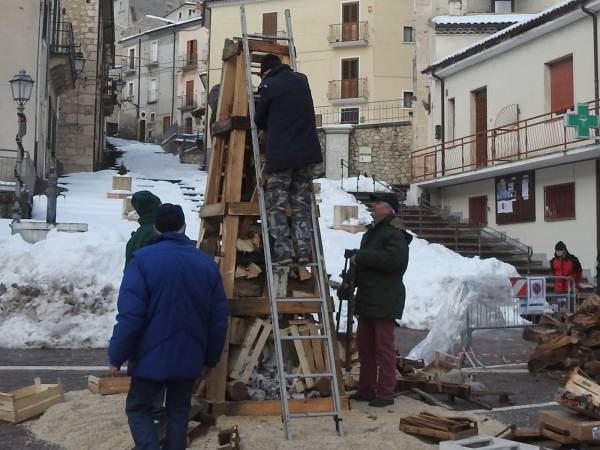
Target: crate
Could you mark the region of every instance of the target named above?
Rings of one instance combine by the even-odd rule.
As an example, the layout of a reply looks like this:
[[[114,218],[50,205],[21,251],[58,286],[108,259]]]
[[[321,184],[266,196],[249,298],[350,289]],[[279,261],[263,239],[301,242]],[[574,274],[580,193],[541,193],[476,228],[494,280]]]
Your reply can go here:
[[[538,419],[542,435],[554,440],[563,444],[571,444],[581,442],[590,442],[600,443],[600,421],[591,419],[569,411],[555,410],[543,410],[538,413]]]
[[[124,393],[128,393],[130,385],[130,377],[126,376],[114,376],[106,375],[99,377],[88,375],[88,388],[92,393],[104,395],[108,395]]]
[[[13,423],[18,423],[39,415],[46,411],[50,406],[64,401],[64,391],[63,386],[60,380],[55,384],[42,384],[40,378],[35,378],[33,385],[28,386],[5,393],[0,393],[0,420]]]

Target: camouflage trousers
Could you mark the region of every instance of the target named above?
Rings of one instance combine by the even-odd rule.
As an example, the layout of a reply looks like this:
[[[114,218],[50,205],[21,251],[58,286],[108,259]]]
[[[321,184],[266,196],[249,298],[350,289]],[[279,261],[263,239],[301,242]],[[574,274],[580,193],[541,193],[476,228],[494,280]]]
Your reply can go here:
[[[311,257],[311,226],[311,204],[312,182],[314,170],[313,164],[304,167],[269,173],[265,195],[268,223],[270,235],[274,242],[272,251],[274,259],[279,259],[292,256],[294,245],[296,257]],[[288,205],[292,209],[291,219],[291,229],[288,223],[286,212]]]

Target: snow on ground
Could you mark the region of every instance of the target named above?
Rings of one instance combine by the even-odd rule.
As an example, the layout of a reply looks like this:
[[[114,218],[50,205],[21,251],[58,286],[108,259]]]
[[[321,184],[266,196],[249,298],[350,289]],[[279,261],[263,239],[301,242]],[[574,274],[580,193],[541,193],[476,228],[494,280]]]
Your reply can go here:
[[[121,200],[106,199],[106,193],[110,190],[114,169],[99,172],[71,174],[60,179],[60,185],[68,189],[58,201],[58,220],[62,222],[84,222],[90,224],[88,233],[72,234],[51,232],[46,240],[33,245],[26,243],[18,236],[10,236],[9,220],[0,221],[0,246],[4,257],[0,261],[0,347],[106,347],[114,323],[116,298],[123,270],[125,243],[138,224],[121,219]],[[468,277],[500,282],[515,274],[514,268],[494,259],[465,258],[443,247],[415,238],[410,247],[410,263],[404,279],[407,295],[403,325],[427,330],[432,324],[450,294]],[[197,239],[199,227],[197,208],[184,194],[182,186],[193,187],[203,194],[206,174],[193,165],[182,165],[174,155],[164,153],[159,146],[114,138],[113,143],[125,152],[121,159],[134,178],[133,191],[149,189],[166,202],[181,204],[184,208],[188,224],[187,233],[190,238]],[[332,229],[334,205],[359,205],[359,223],[369,223],[369,211],[350,194],[341,189],[339,181],[320,179],[320,224],[327,271],[337,281],[344,265],[344,248],[359,248],[362,233],[354,234]],[[46,197],[37,197],[34,204],[34,219],[43,220],[45,216]],[[361,191],[373,186],[371,180],[361,177]],[[345,323],[345,310],[341,320]]]

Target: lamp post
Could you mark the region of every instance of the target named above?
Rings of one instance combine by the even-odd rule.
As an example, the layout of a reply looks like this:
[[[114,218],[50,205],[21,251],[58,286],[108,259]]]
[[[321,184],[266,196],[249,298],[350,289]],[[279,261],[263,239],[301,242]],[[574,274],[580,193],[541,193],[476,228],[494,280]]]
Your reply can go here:
[[[22,143],[22,139],[26,134],[26,117],[24,113],[25,105],[30,99],[34,83],[34,80],[27,74],[25,70],[20,70],[9,82],[11,87],[12,95],[14,100],[17,104],[17,109],[18,125],[16,138],[17,148],[17,156],[15,170],[15,194],[16,198],[13,210],[13,222],[19,222],[22,214],[20,201],[21,199],[22,181],[21,176],[21,167],[24,156],[24,152]]]

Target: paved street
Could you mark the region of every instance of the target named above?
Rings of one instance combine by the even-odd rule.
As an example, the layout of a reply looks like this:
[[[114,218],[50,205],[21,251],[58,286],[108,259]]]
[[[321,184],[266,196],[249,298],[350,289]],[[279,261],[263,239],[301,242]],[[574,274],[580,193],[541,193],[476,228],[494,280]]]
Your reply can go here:
[[[0,392],[5,392],[28,383],[36,376],[40,376],[44,382],[51,382],[60,377],[67,391],[85,389],[87,374],[101,374],[104,370],[88,370],[80,366],[94,366],[98,369],[106,364],[106,353],[104,349],[81,350],[63,350],[43,349],[21,350],[3,349],[0,353]],[[481,383],[489,390],[505,390],[513,393],[511,398],[515,405],[525,405],[524,409],[512,409],[501,411],[484,412],[489,416],[506,423],[526,426],[535,424],[537,408],[529,406],[551,402],[554,391],[564,380],[564,374],[552,373],[533,377],[519,367],[474,374],[475,380]],[[520,336],[520,330],[482,332],[474,336],[474,349],[479,359],[487,365],[526,363],[528,353],[533,345],[522,340]],[[25,425],[0,424],[0,449],[60,450],[56,447],[37,440],[32,436]],[[422,331],[403,329],[398,329],[396,338],[397,346],[405,355],[426,333]],[[456,409],[465,411],[480,410],[479,406],[458,399],[455,405]],[[70,366],[71,368],[60,370],[48,370],[55,366]],[[40,369],[21,370],[28,366],[40,367]],[[504,407],[491,402],[494,407]]]

